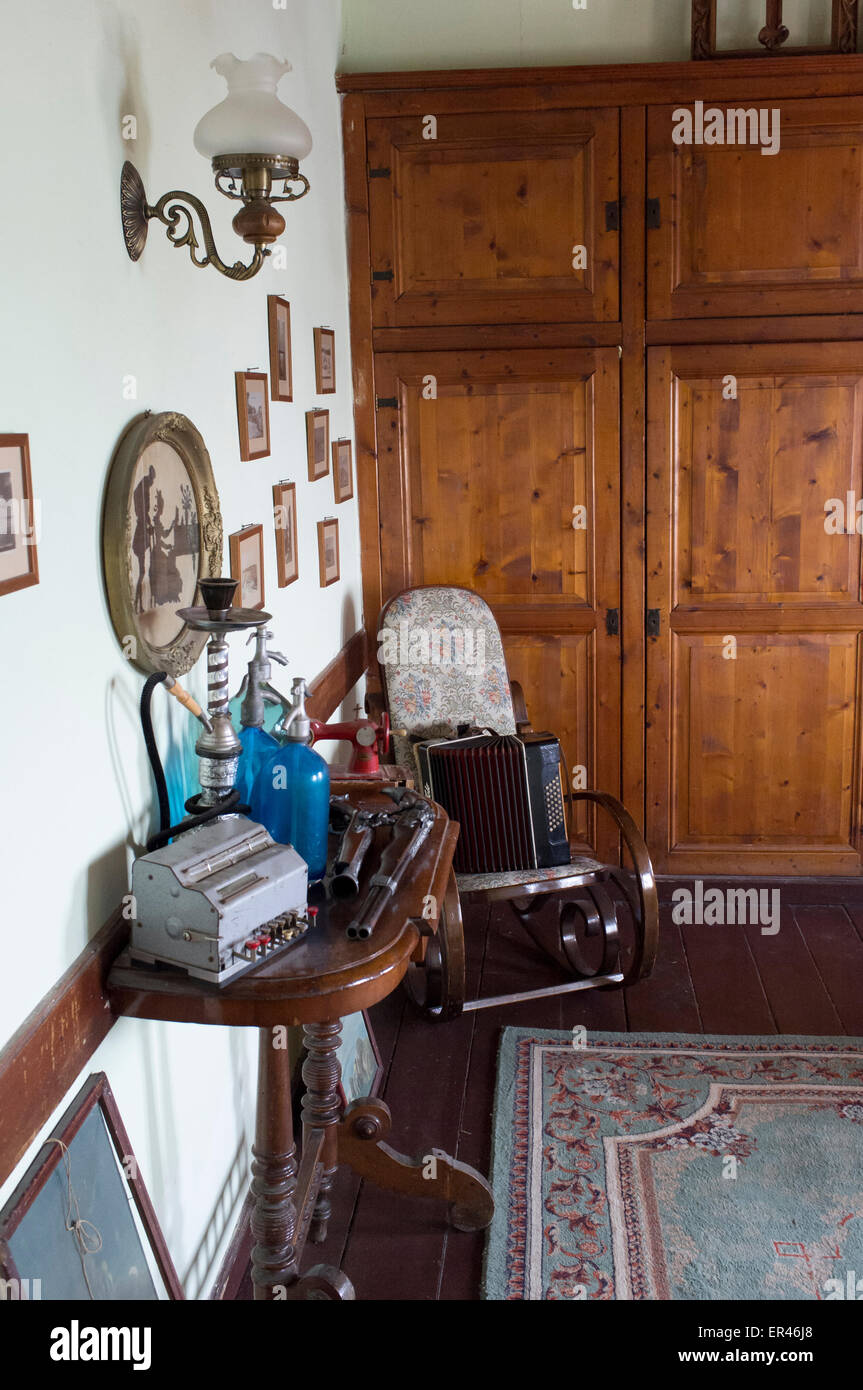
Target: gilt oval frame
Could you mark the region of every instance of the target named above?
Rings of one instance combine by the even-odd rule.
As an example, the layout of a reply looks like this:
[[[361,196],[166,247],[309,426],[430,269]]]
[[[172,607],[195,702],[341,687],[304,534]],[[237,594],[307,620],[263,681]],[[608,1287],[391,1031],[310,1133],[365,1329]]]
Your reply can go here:
[[[223,529],[220,505],[210,458],[201,435],[189,418],[177,412],[145,413],[132,420],[118,440],[109,468],[104,493],[101,526],[103,578],[108,606],[114,630],[128,660],[144,675],[163,670],[175,678],[186,674],[197,661],[207,641],[207,634],[191,629],[185,622],[176,637],[162,647],[152,644],[140,630],[131,580],[132,521],[130,500],[132,485],[141,455],[154,443],[165,442],[180,456],[192,486],[200,529],[197,579],[217,577],[222,573]],[[124,651],[130,637],[134,639],[134,651]]]

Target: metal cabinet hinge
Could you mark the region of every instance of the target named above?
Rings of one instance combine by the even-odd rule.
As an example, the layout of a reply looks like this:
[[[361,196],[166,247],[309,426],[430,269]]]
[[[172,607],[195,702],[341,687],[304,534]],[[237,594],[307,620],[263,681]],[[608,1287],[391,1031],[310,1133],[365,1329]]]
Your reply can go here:
[[[387,167],[368,167],[368,179],[381,178],[391,178],[391,168]]]
[[[398,397],[387,398],[376,397],[376,409],[399,409]]]
[[[372,274],[372,278],[373,282],[378,281],[392,281],[394,278],[394,273],[392,269],[388,270],[382,271],[374,271]]]

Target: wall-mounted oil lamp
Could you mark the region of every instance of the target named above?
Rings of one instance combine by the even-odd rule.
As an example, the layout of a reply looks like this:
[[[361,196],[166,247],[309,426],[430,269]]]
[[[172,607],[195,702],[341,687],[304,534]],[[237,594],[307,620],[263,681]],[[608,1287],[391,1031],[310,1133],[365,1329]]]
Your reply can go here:
[[[292,66],[267,54],[257,54],[245,62],[225,53],[210,64],[228,82],[228,96],[199,121],[193,136],[196,149],[211,160],[218,191],[244,204],[231,223],[238,236],[255,248],[252,262],[227,265],[217,254],[208,212],[197,196],[177,190],[165,194],[153,207],[148,204],[143,183],[137,169],[127,160],[121,174],[121,207],[124,239],[130,259],[137,260],[145,247],[149,220],[156,218],[166,226],[168,238],[176,248],[188,245],[192,262],[199,267],[211,265],[232,280],[248,280],[260,270],[271,244],[284,232],[286,223],[274,203],[298,200],[309,191],[309,180],[299,172],[299,161],[311,152],[312,136],[302,119],[278,99],[275,88]],[[205,254],[201,254],[190,207],[199,215]]]

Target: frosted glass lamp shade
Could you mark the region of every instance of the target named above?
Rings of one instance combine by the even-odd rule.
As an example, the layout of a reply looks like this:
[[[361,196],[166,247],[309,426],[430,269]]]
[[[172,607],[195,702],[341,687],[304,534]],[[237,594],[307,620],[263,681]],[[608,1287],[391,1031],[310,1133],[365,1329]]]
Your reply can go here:
[[[292,66],[270,55],[260,53],[243,62],[231,54],[223,54],[210,64],[227,82],[229,90],[226,98],[202,117],[194,132],[194,144],[199,153],[211,160],[228,155],[251,154],[279,159],[301,160],[311,152],[312,135],[299,115],[281,102],[275,92],[279,82]]]

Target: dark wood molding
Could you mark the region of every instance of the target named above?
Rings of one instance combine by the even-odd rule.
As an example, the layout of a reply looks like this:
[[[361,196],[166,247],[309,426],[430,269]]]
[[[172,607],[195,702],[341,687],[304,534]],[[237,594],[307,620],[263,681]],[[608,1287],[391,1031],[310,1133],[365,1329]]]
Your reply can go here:
[[[0,1184],[5,1181],[54,1112],[116,1020],[104,986],[111,966],[128,938],[128,924],[118,912],[97,933],[50,992],[40,1002],[9,1041],[0,1056]]]
[[[4,1183],[64,1098],[116,1021],[105,986],[109,970],[128,939],[128,923],[118,910],[87,945],[50,992],[37,1005],[0,1053],[0,1184]],[[308,708],[313,717],[327,720],[366,671],[366,635],[362,629],[348,641],[331,663],[311,682]]]
[[[365,673],[368,664],[365,629],[360,629],[342,648],[337,655],[322,672],[317,675],[308,687],[307,711],[312,718],[326,721],[339,706]]]
[[[823,315],[775,316],[662,320],[647,321],[645,325],[645,341],[648,346],[688,344],[787,342],[857,341],[863,339],[863,314],[824,314]]]
[[[458,327],[458,347],[468,350],[516,350],[533,347],[585,347],[616,346],[623,341],[620,322],[592,323],[565,322],[544,324],[464,325]],[[454,331],[451,325],[431,325],[433,326],[380,328],[373,331],[372,345],[375,352],[430,351],[447,351],[453,346]]]
[[[645,111],[630,107],[621,112],[621,203],[629,210],[621,225],[621,273],[631,288],[623,306],[621,372],[621,597],[622,614],[621,707],[622,748],[620,796],[641,829],[644,825],[646,789],[644,777],[644,728],[645,652],[643,638],[645,618],[645,553],[642,541],[646,519],[645,462],[646,384],[644,370],[644,321],[646,308],[645,225],[646,168],[643,156],[646,136]]]
[[[814,56],[777,57],[728,58],[717,64],[691,61],[551,67],[470,69],[336,74],[337,91],[347,94],[415,94],[421,99],[431,91],[457,94],[477,107],[497,89],[506,94],[507,105],[511,107],[514,88],[544,89],[531,97],[531,105],[554,105],[566,89],[570,105],[606,105],[610,86],[614,86],[614,105],[635,105],[667,101],[677,104],[696,99],[713,100],[755,97],[756,84],[767,78],[772,96],[850,95],[857,84],[863,92],[863,54],[832,54]],[[376,106],[365,114],[379,114]]]
[[[349,301],[356,451],[356,484],[359,513],[363,606],[368,635],[367,648],[370,653],[375,649],[378,616],[383,602],[380,536],[377,424],[372,333],[372,289],[368,269],[371,263],[365,98],[357,94],[343,99],[342,112],[349,268]]]

